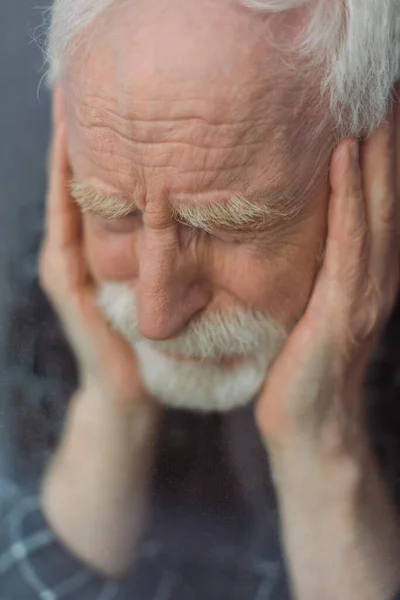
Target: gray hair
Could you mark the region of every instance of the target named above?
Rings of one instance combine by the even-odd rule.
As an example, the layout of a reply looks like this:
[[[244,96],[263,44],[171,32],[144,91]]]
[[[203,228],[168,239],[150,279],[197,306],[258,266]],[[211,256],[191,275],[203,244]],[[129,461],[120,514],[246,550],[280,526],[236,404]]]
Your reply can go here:
[[[303,7],[307,12],[306,24],[290,50],[300,52],[306,57],[310,73],[315,77],[316,69],[321,73],[321,94],[328,93],[333,118],[340,136],[361,136],[369,134],[384,120],[393,98],[393,86],[400,78],[400,0],[237,0],[255,10],[277,14],[292,9]],[[49,80],[52,85],[60,78],[63,58],[72,39],[116,0],[54,0],[51,22],[48,38],[47,57],[49,68]]]

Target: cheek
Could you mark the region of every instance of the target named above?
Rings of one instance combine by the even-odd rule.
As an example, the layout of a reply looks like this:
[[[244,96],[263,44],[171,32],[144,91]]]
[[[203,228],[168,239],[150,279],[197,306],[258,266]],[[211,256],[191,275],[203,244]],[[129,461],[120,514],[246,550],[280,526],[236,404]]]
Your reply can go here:
[[[222,287],[243,304],[249,305],[255,309],[267,312],[280,323],[290,325],[295,323],[304,310],[310,296],[317,268],[316,256],[302,258],[298,256],[277,257],[273,256],[262,258],[238,253],[235,260],[227,260],[222,275],[218,276],[219,282],[223,282]]]
[[[270,288],[268,291],[268,304],[270,308],[270,313],[280,322],[292,326],[296,323],[305,310],[310,298],[318,268],[317,253],[311,257],[307,252],[300,256],[293,253],[291,257],[284,261],[280,267],[275,270],[271,267],[271,275]]]
[[[319,259],[325,237],[326,230],[323,218],[314,221],[311,228],[307,227],[287,243],[283,242],[277,249],[263,250],[238,246],[236,250],[227,251],[224,258],[219,261],[220,268],[216,272],[215,282],[231,295],[239,301],[261,311],[265,311],[282,324],[289,326],[293,326],[303,313],[308,303],[319,267]]]
[[[119,282],[128,281],[137,277],[138,268],[136,257],[134,235],[117,235],[103,232],[90,222],[90,219],[84,217],[84,240],[85,254],[91,273],[96,282],[109,281]]]

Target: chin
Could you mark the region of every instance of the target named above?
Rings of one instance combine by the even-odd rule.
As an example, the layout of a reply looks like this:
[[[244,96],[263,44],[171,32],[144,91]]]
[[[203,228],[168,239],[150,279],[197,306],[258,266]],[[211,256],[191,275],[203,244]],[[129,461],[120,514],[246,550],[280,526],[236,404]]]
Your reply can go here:
[[[259,393],[270,367],[287,339],[287,331],[269,315],[242,308],[222,314],[204,314],[199,320],[190,322],[184,330],[169,340],[153,341],[141,335],[138,326],[136,300],[131,290],[124,284],[103,284],[99,290],[99,306],[114,329],[122,335],[132,347],[138,359],[143,382],[151,396],[168,406],[202,412],[224,412],[239,408],[251,403]]]
[[[245,359],[230,367],[222,366],[216,363],[177,359],[166,356],[155,350],[144,342],[138,342],[135,346],[143,380],[148,392],[165,406],[206,413],[213,412],[227,412],[250,404],[258,394],[264,382],[268,366],[264,357],[251,358]]]

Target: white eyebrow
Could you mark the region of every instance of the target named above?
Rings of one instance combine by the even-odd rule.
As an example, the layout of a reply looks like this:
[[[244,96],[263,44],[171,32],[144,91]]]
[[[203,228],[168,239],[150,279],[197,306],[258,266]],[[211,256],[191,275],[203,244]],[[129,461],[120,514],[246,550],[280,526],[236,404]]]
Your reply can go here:
[[[72,196],[84,213],[93,213],[106,218],[115,220],[127,216],[138,209],[135,202],[129,201],[123,201],[104,195],[91,185],[87,183],[81,183],[71,182],[69,186]]]
[[[299,203],[295,202],[293,198],[274,192],[274,199],[270,193],[270,202],[261,199],[257,202],[251,202],[240,194],[231,194],[225,203],[218,202],[206,204],[184,203],[178,203],[173,206],[173,214],[178,221],[209,232],[218,227],[236,229],[253,229],[261,228],[266,225],[273,225],[278,222],[294,220],[300,210]]]
[[[256,203],[250,201],[240,194],[231,194],[225,202],[215,202],[205,204],[190,202],[175,202],[171,209],[172,214],[176,221],[189,226],[203,230],[210,233],[216,228],[237,229],[249,229],[254,230],[259,229],[267,224],[272,225],[280,221],[290,221],[298,214],[299,208],[297,203],[285,201],[282,194],[282,202],[275,201],[270,203],[260,200]],[[104,195],[93,186],[85,182],[81,183],[71,182],[70,187],[71,194],[84,213],[92,213],[111,220],[116,220],[127,216],[138,210],[136,203],[131,200],[124,201]]]
[[[266,220],[271,217],[271,209],[264,205],[258,204],[253,204],[240,195],[235,194],[229,197],[227,201],[223,203],[195,204],[193,203],[181,203],[174,205],[173,210],[174,217],[181,222],[206,231],[211,232],[215,227],[234,228],[238,229],[257,226]]]

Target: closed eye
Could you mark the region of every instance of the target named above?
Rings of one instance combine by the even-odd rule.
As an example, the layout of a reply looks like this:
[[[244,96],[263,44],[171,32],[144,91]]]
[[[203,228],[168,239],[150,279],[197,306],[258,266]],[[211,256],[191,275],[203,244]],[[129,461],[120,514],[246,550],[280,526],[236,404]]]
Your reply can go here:
[[[126,234],[135,232],[142,224],[142,213],[138,210],[126,215],[118,218],[102,216],[91,212],[89,217],[95,226],[100,228],[106,232],[118,234]]]
[[[240,244],[251,243],[259,236],[259,232],[254,230],[244,229],[235,229],[221,228],[215,227],[210,233],[213,237],[225,243]]]

